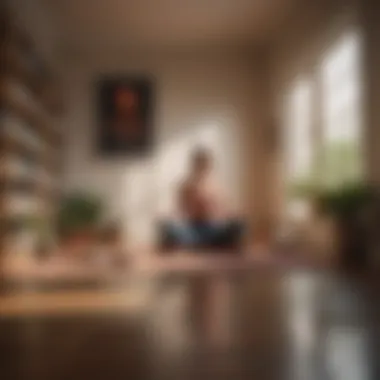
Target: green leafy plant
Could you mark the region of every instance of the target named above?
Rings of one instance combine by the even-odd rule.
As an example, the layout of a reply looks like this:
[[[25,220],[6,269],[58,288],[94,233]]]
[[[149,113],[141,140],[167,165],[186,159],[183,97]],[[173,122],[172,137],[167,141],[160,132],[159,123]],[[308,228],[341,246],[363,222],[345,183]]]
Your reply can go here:
[[[370,261],[370,234],[376,224],[375,218],[378,201],[378,194],[376,189],[362,182],[349,183],[333,188],[327,189],[320,193],[318,200],[320,214],[329,216],[335,222],[339,256],[342,264],[348,268],[358,269],[367,267]]]
[[[102,203],[100,199],[92,194],[82,193],[75,193],[65,196],[62,200],[59,208],[58,217],[58,225],[61,233],[68,233],[77,232],[82,230],[95,228],[99,223],[102,212]]]
[[[361,182],[345,184],[335,188],[325,190],[320,192],[317,199],[321,212],[339,220],[356,218],[361,213],[370,207],[372,203],[376,198],[376,191],[371,187]]]

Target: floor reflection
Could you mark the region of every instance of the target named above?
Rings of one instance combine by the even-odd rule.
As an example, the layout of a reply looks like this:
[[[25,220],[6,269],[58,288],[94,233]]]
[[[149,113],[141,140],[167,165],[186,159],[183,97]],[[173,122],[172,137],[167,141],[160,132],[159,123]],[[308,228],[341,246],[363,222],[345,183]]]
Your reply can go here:
[[[368,332],[363,329],[358,329],[347,327],[339,327],[335,328],[332,328],[327,332],[325,340],[325,352],[326,364],[331,380],[369,380],[373,378],[370,375],[370,364],[368,359],[369,355],[368,344]]]
[[[318,337],[317,333],[318,329],[318,291],[320,291],[318,284],[312,276],[299,275],[291,277],[285,279],[284,283],[285,299],[284,298],[287,317],[287,327],[289,335],[289,357],[288,362],[290,366],[289,371],[289,379],[300,380],[314,380],[318,371]]]
[[[75,313],[22,316],[3,316],[0,320],[0,365],[3,372],[1,379],[68,379],[99,378],[118,379],[128,377],[135,379],[237,379],[332,380],[365,380],[376,379],[374,370],[380,354],[371,348],[376,336],[377,315],[373,306],[377,300],[377,292],[362,283],[328,274],[293,272],[259,272],[219,273],[175,276],[171,275],[145,279],[151,290],[141,309],[116,307],[114,303],[104,303],[104,313],[95,313],[93,308]],[[100,300],[108,298],[99,294],[96,311],[100,309]]]

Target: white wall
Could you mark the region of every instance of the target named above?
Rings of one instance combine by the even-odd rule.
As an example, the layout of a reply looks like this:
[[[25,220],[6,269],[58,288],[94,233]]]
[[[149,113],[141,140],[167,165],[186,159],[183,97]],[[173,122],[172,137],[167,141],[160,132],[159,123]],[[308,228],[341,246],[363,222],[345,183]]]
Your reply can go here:
[[[263,78],[262,64],[257,64],[248,54],[221,52],[215,54],[194,52],[190,54],[133,55],[133,59],[126,55],[111,58],[103,56],[70,58],[65,65],[65,82],[68,108],[64,124],[67,140],[65,175],[64,180],[66,190],[84,189],[101,195],[106,202],[109,219],[117,218],[121,221],[130,241],[149,242],[154,234],[153,221],[158,214],[169,207],[175,185],[184,173],[189,149],[199,142],[204,142],[213,148],[218,159],[221,178],[233,199],[253,216],[255,204],[253,190],[254,169],[252,165],[254,154],[252,150],[256,132],[263,126],[266,109],[263,105],[265,101],[267,80]],[[130,159],[104,160],[93,151],[96,126],[95,92],[94,83],[99,74],[119,74],[143,73],[155,77],[155,125],[157,133],[157,142],[151,156],[144,159]]]

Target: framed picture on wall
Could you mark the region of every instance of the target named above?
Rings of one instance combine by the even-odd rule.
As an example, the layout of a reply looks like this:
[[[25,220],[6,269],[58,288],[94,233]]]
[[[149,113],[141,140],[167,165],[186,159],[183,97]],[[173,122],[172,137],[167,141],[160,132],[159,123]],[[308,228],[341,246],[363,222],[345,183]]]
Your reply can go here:
[[[96,141],[98,153],[103,156],[128,156],[149,153],[152,147],[153,139],[153,93],[152,82],[148,77],[130,77],[108,78],[100,79],[97,86],[98,110],[98,125]]]

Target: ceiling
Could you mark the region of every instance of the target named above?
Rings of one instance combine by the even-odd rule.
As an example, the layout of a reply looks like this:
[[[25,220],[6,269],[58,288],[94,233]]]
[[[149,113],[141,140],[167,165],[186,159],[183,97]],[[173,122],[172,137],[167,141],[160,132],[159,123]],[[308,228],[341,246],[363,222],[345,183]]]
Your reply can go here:
[[[230,46],[262,43],[273,37],[281,23],[296,5],[297,0],[113,0],[40,0],[48,7],[59,33],[59,39],[63,47],[70,49],[87,50],[115,49],[134,47],[180,47],[210,45]]]

